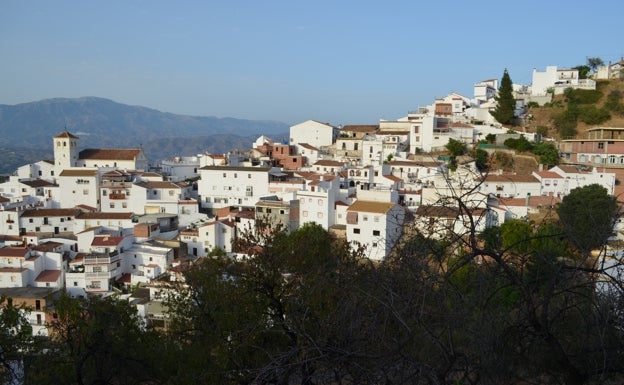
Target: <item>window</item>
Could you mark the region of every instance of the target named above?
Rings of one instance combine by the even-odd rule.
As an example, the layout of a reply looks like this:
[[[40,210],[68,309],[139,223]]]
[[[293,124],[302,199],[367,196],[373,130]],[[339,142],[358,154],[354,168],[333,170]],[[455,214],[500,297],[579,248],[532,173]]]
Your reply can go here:
[[[91,270],[95,273],[103,272],[102,271],[102,266],[93,266],[93,270]]]
[[[89,194],[89,190],[87,189],[83,189],[83,195],[88,195]]]
[[[380,231],[378,230],[373,230],[373,236],[380,236]]]
[[[226,174],[224,171],[223,176],[223,178],[226,178]]]
[[[29,218],[29,223],[33,223],[33,218]]]
[[[377,246],[377,242],[373,242],[372,245],[372,247],[376,248]]]
[[[109,206],[111,209],[115,208],[115,204],[111,202],[109,205]]]
[[[322,212],[318,212],[317,214],[317,218],[321,219],[323,218],[323,214]]]
[[[102,190],[102,196],[107,196],[107,190]]]
[[[360,234],[360,229],[358,228],[354,228],[353,231],[354,234]]]
[[[74,287],[77,287],[78,286],[78,282],[76,281],[74,281],[73,284]]]
[[[603,149],[604,148],[604,144],[605,143],[602,142],[598,143],[598,147],[599,149]]]
[[[169,190],[169,196],[173,196],[175,192],[174,190]]]
[[[374,216],[374,222],[379,222],[380,218],[379,216]]]
[[[303,217],[308,217],[308,211],[303,211]]]
[[[368,221],[368,215],[363,215],[363,221]]]
[[[250,197],[253,196],[253,186],[246,186],[246,196]]]
[[[249,172],[248,177],[248,179],[251,179],[251,175]]]

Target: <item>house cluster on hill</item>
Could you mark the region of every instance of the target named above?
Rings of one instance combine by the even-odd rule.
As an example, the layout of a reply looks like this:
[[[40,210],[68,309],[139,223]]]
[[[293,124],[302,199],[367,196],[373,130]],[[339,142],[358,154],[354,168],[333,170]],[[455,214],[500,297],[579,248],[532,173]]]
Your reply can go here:
[[[499,225],[512,218],[524,218],[543,207],[552,207],[574,188],[598,182],[613,195],[616,177],[603,166],[624,164],[624,152],[616,146],[622,130],[595,128],[595,141],[568,142],[563,159],[576,162],[601,156],[600,168],[560,166],[519,176],[496,170],[480,173],[473,158],[464,155],[456,158],[457,166],[452,168],[443,152],[451,139],[471,147],[488,135],[510,135],[509,130],[495,123],[489,112],[494,106],[497,80],[476,83],[472,99],[454,92],[397,120],[383,120],[375,124],[337,126],[310,119],[290,127],[290,138],[285,144],[261,135],[248,151],[175,157],[150,166],[142,149],[80,149],[79,138],[66,130],[52,138],[54,158],[19,167],[9,179],[0,185],[0,293],[32,305],[31,320],[41,334],[46,334],[45,323],[52,315],[44,309],[63,289],[74,296],[104,295],[139,286],[149,289],[144,297],[132,299],[148,319],[161,317],[162,280],[180,280],[193,261],[219,251],[234,258],[247,258],[245,251],[235,248],[237,238],[260,223],[271,223],[291,232],[308,223],[316,223],[339,237],[362,246],[368,258],[380,262],[393,250],[408,224],[425,236],[441,238],[448,232],[481,231],[487,227]],[[536,92],[566,76],[574,86],[575,73],[548,68],[547,75],[534,77]],[[524,135],[529,140],[540,139],[531,134],[512,132],[514,136]],[[455,201],[459,196],[464,203],[461,207]]]

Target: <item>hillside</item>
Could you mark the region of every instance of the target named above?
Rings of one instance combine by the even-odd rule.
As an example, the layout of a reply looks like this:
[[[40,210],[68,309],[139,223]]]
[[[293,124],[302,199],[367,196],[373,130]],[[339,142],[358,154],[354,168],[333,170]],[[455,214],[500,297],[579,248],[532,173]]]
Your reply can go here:
[[[558,95],[553,98],[552,106],[540,107],[533,107],[529,109],[528,113],[532,115],[533,117],[526,127],[528,132],[537,132],[539,127],[545,127],[548,131],[548,136],[560,139],[559,133],[555,123],[555,117],[565,111],[568,106],[568,103],[564,95]],[[598,81],[597,88],[601,95],[597,102],[590,104],[598,108],[604,108],[609,95],[614,91],[619,92],[624,99],[624,79],[615,79],[608,81]],[[587,128],[599,126],[616,127],[624,127],[624,114],[619,114],[610,112],[611,119],[599,124],[588,124],[579,120],[576,124],[576,137],[583,137]]]
[[[0,173],[11,173],[17,166],[44,159],[50,159],[52,155],[52,137],[65,129],[80,137],[80,148],[97,147],[127,148],[142,146],[151,162],[175,155],[191,155],[208,150],[212,152],[224,152],[236,148],[247,148],[256,137],[263,134],[270,136],[281,137],[290,129],[287,124],[275,121],[262,121],[204,116],[191,116],[168,113],[140,106],[131,106],[96,97],[85,97],[75,99],[57,98],[15,105],[0,105],[0,150],[5,154],[0,165]]]

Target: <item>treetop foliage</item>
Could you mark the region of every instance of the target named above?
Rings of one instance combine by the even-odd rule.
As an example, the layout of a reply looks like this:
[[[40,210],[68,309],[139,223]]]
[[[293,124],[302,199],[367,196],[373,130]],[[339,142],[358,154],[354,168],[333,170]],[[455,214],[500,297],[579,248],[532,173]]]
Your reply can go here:
[[[505,69],[502,77],[500,86],[497,94],[495,97],[497,104],[496,108],[490,114],[501,124],[514,124],[515,101],[513,94],[513,86],[512,81],[508,73],[507,69]]]

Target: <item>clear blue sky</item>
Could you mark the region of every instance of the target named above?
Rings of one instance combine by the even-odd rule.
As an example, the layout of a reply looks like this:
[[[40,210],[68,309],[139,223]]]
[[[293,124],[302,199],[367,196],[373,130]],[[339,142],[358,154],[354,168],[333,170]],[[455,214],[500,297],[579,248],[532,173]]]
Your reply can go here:
[[[624,55],[622,24],[624,2],[608,0],[586,2],[556,1],[422,1],[280,0],[133,1],[0,0],[0,104],[15,104],[55,97],[98,96],[133,105],[140,105],[171,113],[277,120],[292,124],[311,119],[336,124],[375,124],[381,119],[396,119],[453,91],[472,97],[474,83],[491,78],[500,78],[506,67],[515,83],[529,84],[533,67],[543,71],[548,64],[567,68],[586,63],[587,56],[616,61]]]

